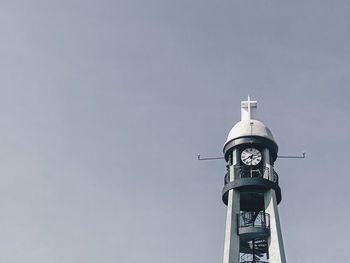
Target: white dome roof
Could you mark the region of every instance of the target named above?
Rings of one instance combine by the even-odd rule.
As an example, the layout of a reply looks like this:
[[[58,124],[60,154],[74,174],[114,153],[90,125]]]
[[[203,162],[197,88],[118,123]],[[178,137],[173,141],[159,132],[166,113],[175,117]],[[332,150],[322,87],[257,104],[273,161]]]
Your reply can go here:
[[[231,130],[228,135],[228,137],[225,143],[225,145],[232,140],[241,137],[252,136],[256,136],[263,137],[272,141],[276,143],[270,130],[265,124],[258,120],[250,119],[252,120],[243,120],[237,123]]]

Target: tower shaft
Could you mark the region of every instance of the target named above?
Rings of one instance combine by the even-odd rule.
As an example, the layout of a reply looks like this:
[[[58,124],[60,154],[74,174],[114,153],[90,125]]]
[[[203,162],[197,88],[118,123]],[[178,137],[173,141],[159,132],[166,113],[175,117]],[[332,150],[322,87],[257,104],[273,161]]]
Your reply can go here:
[[[274,169],[274,163],[277,157],[278,146],[275,142],[271,132],[263,123],[255,119],[256,115],[257,101],[251,101],[248,97],[248,101],[242,102],[242,120],[233,127],[229,134],[228,139],[224,147],[224,153],[227,164],[227,172],[225,176],[225,184],[223,190],[223,201],[227,206],[227,211],[225,239],[223,263],[261,263],[265,262],[274,263],[286,263],[279,216],[277,206],[281,200],[281,190],[278,184],[278,176]]]

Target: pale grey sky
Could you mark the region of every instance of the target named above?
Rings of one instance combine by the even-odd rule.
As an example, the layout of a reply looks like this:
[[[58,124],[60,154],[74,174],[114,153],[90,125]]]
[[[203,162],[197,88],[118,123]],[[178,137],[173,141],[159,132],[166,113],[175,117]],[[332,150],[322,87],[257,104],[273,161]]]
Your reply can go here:
[[[349,242],[349,157],[350,15],[350,1],[300,0],[292,1],[262,0],[113,0],[5,1],[0,2],[0,179],[0,261],[8,263],[100,263],[212,263],[222,261],[226,208],[220,199],[226,164],[222,161],[196,162],[196,153],[211,156],[220,156],[229,130],[240,119],[240,102],[249,95],[258,101],[258,115],[271,129],[280,147],[280,154],[298,154],[305,150],[308,157],[304,160],[277,160],[276,169],[279,174],[283,200],[279,207],[286,252],[288,262],[347,262]]]

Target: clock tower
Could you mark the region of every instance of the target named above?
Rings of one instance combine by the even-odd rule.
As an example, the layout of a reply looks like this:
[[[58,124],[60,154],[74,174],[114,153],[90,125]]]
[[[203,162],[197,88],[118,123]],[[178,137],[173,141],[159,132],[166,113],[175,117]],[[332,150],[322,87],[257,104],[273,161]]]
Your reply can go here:
[[[241,101],[241,120],[232,128],[224,145],[224,157],[227,163],[227,172],[224,179],[224,186],[222,194],[223,201],[227,206],[227,214],[223,263],[261,263],[265,262],[274,263],[286,263],[279,216],[277,206],[281,201],[281,191],[278,181],[278,176],[274,169],[274,164],[277,158],[278,147],[271,132],[267,126],[257,119],[257,101],[251,101],[249,97],[247,101]]]

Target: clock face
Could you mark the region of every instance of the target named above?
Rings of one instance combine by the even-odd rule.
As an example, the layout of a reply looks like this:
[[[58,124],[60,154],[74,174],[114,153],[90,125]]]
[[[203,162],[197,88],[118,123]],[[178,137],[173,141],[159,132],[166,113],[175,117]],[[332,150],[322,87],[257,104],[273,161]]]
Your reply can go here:
[[[262,156],[260,151],[254,148],[246,148],[241,154],[241,159],[244,164],[249,165],[255,165],[259,164],[262,159]]]

